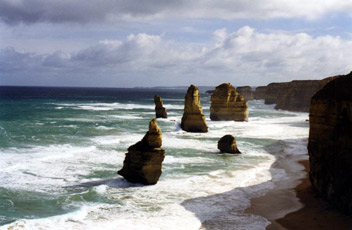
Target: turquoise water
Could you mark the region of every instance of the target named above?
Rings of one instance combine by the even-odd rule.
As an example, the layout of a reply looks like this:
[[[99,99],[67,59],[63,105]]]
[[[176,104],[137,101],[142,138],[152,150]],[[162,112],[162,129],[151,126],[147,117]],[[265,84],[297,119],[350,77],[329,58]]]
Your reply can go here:
[[[210,95],[201,93],[201,101],[210,131],[204,134],[183,132],[179,126],[183,111],[184,96],[187,89],[160,90],[144,89],[89,90],[65,89],[16,88],[2,90],[0,97],[0,180],[0,223],[4,228],[22,225],[27,229],[90,229],[102,228],[113,229],[117,226],[126,229],[198,229],[203,221],[216,209],[220,209],[225,207],[198,207],[207,213],[200,219],[183,207],[182,202],[191,199],[229,191],[234,188],[251,186],[272,180],[272,176],[268,170],[276,158],[266,150],[266,146],[277,146],[278,150],[290,154],[298,149],[302,149],[308,134],[307,114],[278,111],[260,101],[250,101],[250,122],[233,122],[229,121],[213,122],[209,120]],[[157,121],[163,133],[163,147],[166,151],[166,157],[163,163],[163,173],[157,186],[142,186],[128,183],[116,173],[122,166],[124,155],[128,147],[141,139],[147,130],[149,121],[154,117],[154,94],[161,95],[169,117]],[[232,134],[236,139],[242,155],[217,154],[217,140],[225,134]],[[249,195],[245,193],[238,197],[239,201],[231,207],[240,210],[249,205]],[[268,223],[265,219],[248,216],[246,220],[250,223],[256,222],[259,230]],[[277,171],[280,175],[284,176],[284,172]]]

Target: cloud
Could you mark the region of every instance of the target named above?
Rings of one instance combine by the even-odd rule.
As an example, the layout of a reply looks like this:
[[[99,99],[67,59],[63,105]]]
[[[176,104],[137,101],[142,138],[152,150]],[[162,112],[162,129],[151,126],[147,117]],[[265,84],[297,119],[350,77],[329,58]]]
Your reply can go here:
[[[11,80],[11,76],[18,76],[22,74],[34,76],[40,83],[40,77],[52,76],[59,83],[69,85],[72,79],[76,79],[75,84],[83,86],[97,86],[98,81],[100,86],[173,85],[186,85],[190,83],[205,85],[215,85],[224,82],[231,82],[238,84],[261,85],[276,81],[287,81],[295,79],[320,79],[328,76],[350,72],[352,68],[352,42],[339,37],[329,35],[314,37],[305,33],[289,33],[281,31],[266,33],[261,33],[250,27],[246,26],[234,32],[229,32],[224,29],[214,31],[209,42],[205,45],[178,43],[164,39],[161,35],[138,34],[129,36],[124,40],[106,40],[78,52],[69,54],[59,51],[51,54],[43,55],[16,52],[13,48],[4,49],[0,53],[0,77],[4,79],[10,84],[14,84]]]
[[[23,23],[28,24],[44,22],[57,23],[65,23],[69,22],[78,23],[94,23],[122,21],[129,21],[160,18],[208,18],[231,19],[259,19],[282,18],[295,18],[316,19],[330,12],[346,13],[352,16],[352,2],[344,0],[313,0],[309,1],[303,0],[264,0],[258,1],[236,0],[237,1],[225,0],[216,1],[210,0],[195,1],[179,0],[170,1],[156,0],[102,0],[98,1],[92,0],[53,0],[49,1],[45,0],[2,0],[0,3],[0,19],[7,24],[12,24]]]

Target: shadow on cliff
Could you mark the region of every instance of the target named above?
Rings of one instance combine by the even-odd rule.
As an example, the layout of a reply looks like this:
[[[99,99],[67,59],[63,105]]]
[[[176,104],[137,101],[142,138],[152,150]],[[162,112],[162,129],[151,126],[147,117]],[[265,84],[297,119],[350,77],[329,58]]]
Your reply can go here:
[[[227,192],[193,199],[190,199],[183,202],[181,204],[185,209],[195,214],[202,224],[202,229],[250,229],[254,230],[265,229],[265,226],[269,224],[267,220],[263,217],[244,212],[249,206],[250,199],[254,197],[259,197],[265,195],[267,192],[275,187],[275,181],[279,181],[285,185],[294,188],[300,183],[300,180],[305,174],[303,166],[295,162],[304,158],[308,155],[296,155],[291,158],[292,164],[290,162],[288,169],[284,168],[288,177],[280,178],[280,173],[282,176],[282,161],[288,161],[288,155],[284,154],[284,150],[287,145],[284,141],[288,141],[292,143],[292,141],[301,141],[302,139],[295,140],[291,139],[289,140],[279,141],[264,148],[267,152],[276,157],[276,161],[271,165],[270,172],[272,179],[268,181],[255,185],[247,187],[239,187]],[[287,199],[289,207],[284,208],[289,212],[297,210],[299,203],[294,192],[291,193],[286,190],[282,190],[281,193],[283,199]],[[283,200],[278,199],[275,203],[279,203]],[[267,215],[266,218],[271,219]]]

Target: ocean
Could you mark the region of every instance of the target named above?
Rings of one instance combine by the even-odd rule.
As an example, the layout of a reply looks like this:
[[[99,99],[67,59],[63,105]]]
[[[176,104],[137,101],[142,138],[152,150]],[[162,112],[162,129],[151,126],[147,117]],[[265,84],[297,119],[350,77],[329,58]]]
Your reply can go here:
[[[276,159],[292,155],[306,154],[306,149],[308,134],[308,113],[298,113],[276,110],[273,105],[265,105],[263,100],[248,101],[249,107],[249,122],[219,121],[209,120],[210,95],[201,90],[201,103],[209,129],[209,133],[188,133],[180,129],[180,123],[183,111],[186,88],[161,88],[133,89],[0,87],[0,229],[154,229],[181,229],[186,230],[206,229],[202,224],[219,218],[222,222],[211,229],[264,229],[270,222],[263,217],[242,213],[250,204],[250,199],[264,194],[272,187],[274,182],[287,176],[283,169],[271,167]],[[149,121],[155,116],[153,99],[155,94],[161,96],[168,114],[168,119],[156,119],[162,131],[163,139],[163,147],[166,151],[166,156],[162,166],[163,172],[158,183],[152,186],[145,186],[129,183],[116,173],[122,166],[127,148],[141,139],[148,130]],[[242,154],[238,155],[226,154],[218,154],[217,141],[226,134],[233,135]]]

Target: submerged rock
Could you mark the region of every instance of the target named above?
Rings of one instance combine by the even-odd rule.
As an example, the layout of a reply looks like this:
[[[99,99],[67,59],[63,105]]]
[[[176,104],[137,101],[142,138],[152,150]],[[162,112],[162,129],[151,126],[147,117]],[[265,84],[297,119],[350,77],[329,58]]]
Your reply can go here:
[[[340,76],[330,82],[313,96],[311,102],[309,119],[310,124],[308,150],[309,154],[310,168],[310,180],[315,190],[331,204],[339,208],[348,214],[352,214],[352,120],[352,72],[344,76]]]
[[[232,85],[228,83],[224,83],[216,87],[216,89],[211,97],[210,118],[212,120],[218,121],[225,120],[244,121],[248,121],[248,106],[247,102],[235,89]]]
[[[235,138],[231,135],[224,135],[218,142],[218,149],[219,149],[221,153],[238,153],[236,154],[242,153],[238,150]]]
[[[181,122],[181,128],[186,131],[191,132],[207,132],[208,128],[205,120],[205,116],[202,112],[202,108],[200,104],[200,97],[199,93],[198,88],[193,85],[191,85],[188,89],[185,98],[184,113]]]
[[[156,118],[167,118],[167,113],[165,107],[163,107],[163,102],[160,96],[156,95],[154,97],[155,106]]]
[[[164,159],[165,155],[165,150],[161,148],[162,142],[162,134],[160,129],[157,124],[156,119],[151,119],[149,126],[149,130],[143,138],[142,140],[133,145],[128,148],[128,152],[126,154],[122,169],[117,172],[130,182],[135,183],[141,183],[147,185],[152,185],[157,183],[160,176],[162,172],[162,163]]]

